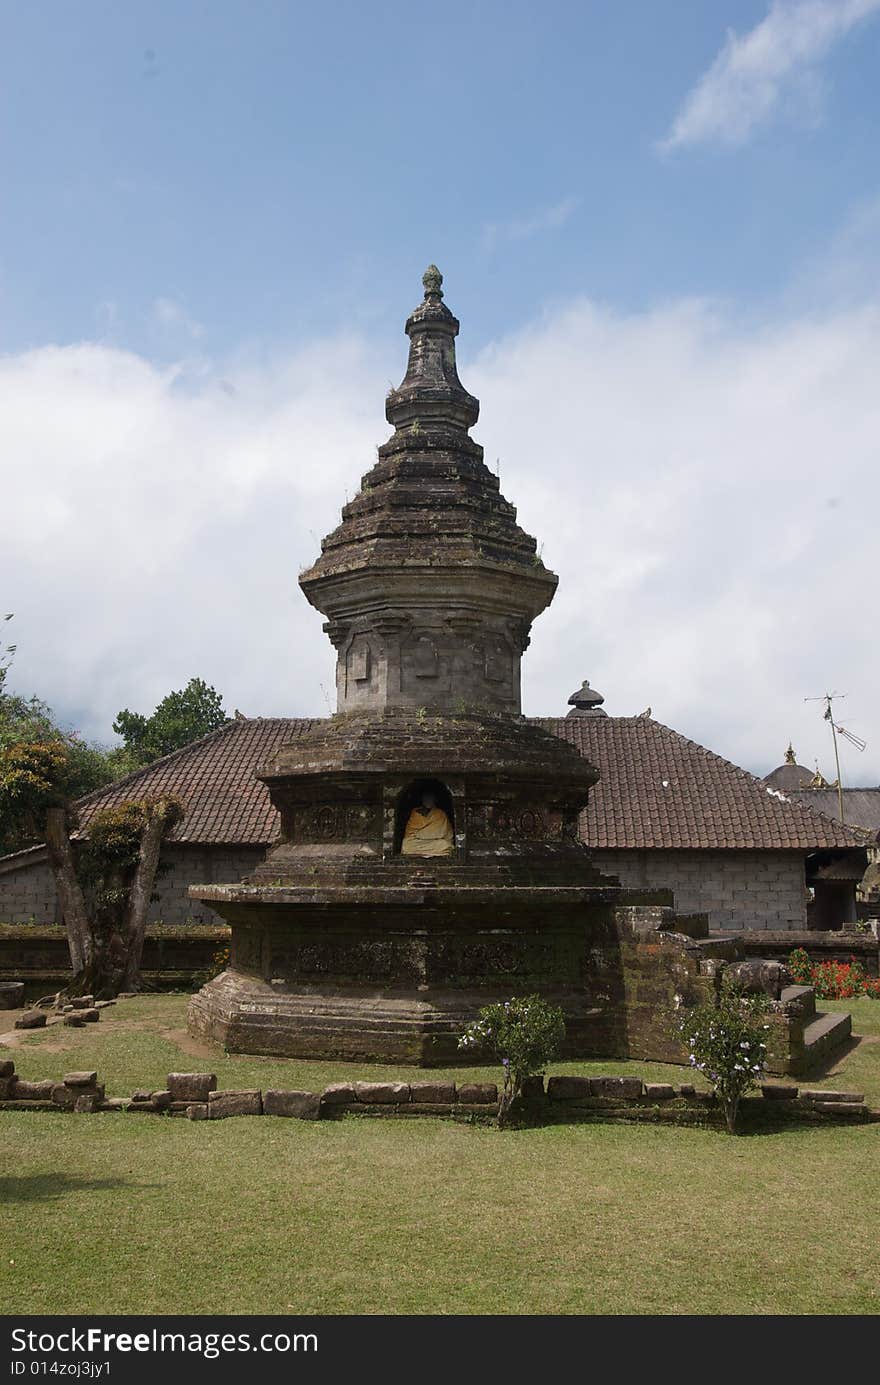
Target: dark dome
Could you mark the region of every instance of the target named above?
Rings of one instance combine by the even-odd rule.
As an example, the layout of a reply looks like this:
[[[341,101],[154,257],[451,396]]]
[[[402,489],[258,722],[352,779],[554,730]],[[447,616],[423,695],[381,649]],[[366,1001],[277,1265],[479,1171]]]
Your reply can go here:
[[[806,789],[812,786],[815,776],[815,771],[811,771],[797,763],[795,753],[791,744],[786,752],[784,763],[776,768],[764,778],[764,783],[769,787],[785,793]]]

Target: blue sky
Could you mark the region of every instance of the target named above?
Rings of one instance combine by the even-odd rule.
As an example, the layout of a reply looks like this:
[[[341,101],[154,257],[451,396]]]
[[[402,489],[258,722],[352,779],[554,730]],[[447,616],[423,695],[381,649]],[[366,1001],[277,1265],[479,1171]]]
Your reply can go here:
[[[787,736],[800,734],[807,763],[826,750],[802,712],[802,697],[843,679],[869,750],[851,777],[880,779],[879,664],[865,664],[858,620],[842,619],[827,588],[877,589],[869,513],[878,423],[868,362],[875,347],[880,221],[880,0],[789,0],[785,3],[383,3],[0,3],[0,406],[0,465],[15,473],[21,517],[0,569],[3,607],[16,610],[17,682],[105,741],[119,705],[148,706],[196,671],[253,714],[318,711],[327,653],[292,580],[385,435],[381,394],[403,374],[402,324],[429,259],[444,270],[448,301],[464,323],[459,353],[466,384],[484,398],[478,438],[503,459],[503,485],[559,569],[563,585],[526,669],[526,710],[550,713],[586,674],[621,713],[652,704],[665,721],[758,769],[779,761]],[[283,580],[291,590],[272,624],[288,621],[297,653],[261,663],[261,600]],[[135,547],[156,548],[157,531],[177,569],[150,599]],[[50,634],[42,616],[59,581],[72,604],[63,629]],[[584,587],[584,537],[618,524],[613,552],[600,544]],[[145,470],[176,482],[171,506],[143,492]],[[206,558],[218,544],[239,556],[237,584]],[[621,627],[637,633],[638,668],[619,651]],[[832,458],[818,447],[823,428],[848,445]],[[118,546],[112,583],[96,558]],[[805,425],[824,390],[829,408]],[[753,560],[773,546],[773,571]],[[591,598],[607,582],[604,610]]]

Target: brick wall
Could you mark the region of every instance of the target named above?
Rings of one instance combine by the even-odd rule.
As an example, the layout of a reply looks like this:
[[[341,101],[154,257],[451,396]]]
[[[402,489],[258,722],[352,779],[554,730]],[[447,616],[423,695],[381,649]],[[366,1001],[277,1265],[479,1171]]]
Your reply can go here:
[[[805,859],[802,853],[786,851],[593,851],[593,859],[600,870],[619,877],[623,885],[638,888],[672,888],[677,912],[683,913],[708,913],[710,929],[736,931],[804,929],[807,925],[806,910]]]
[[[178,924],[189,922],[216,924],[219,917],[205,905],[187,898],[187,887],[191,884],[235,882],[254,869],[264,854],[263,847],[199,847],[169,846],[162,851],[162,863],[170,869],[157,879],[154,892],[159,897],[150,906],[148,922]],[[57,906],[54,884],[50,868],[42,852],[24,857],[21,864],[0,864],[0,923],[23,923],[52,924],[61,921]]]

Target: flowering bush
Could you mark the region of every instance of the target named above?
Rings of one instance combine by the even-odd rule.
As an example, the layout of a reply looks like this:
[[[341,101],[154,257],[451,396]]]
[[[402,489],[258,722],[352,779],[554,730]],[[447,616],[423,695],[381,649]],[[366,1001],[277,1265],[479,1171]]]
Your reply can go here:
[[[789,956],[787,965],[797,984],[813,986],[818,997],[825,999],[849,999],[861,996],[880,999],[880,978],[871,978],[867,976],[862,965],[854,958],[847,962],[832,960],[816,963],[812,962],[805,949],[797,948]]]
[[[489,1048],[502,1063],[504,1074],[503,1090],[499,1108],[499,1121],[503,1122],[515,1098],[521,1095],[524,1081],[529,1076],[542,1072],[548,1063],[558,1056],[565,1034],[564,1016],[560,1008],[547,1003],[538,995],[534,994],[484,1006],[479,1013],[479,1018],[468,1026],[459,1039],[459,1049],[466,1050]]]
[[[722,1106],[729,1133],[735,1133],[739,1102],[743,1095],[758,1084],[764,1072],[766,1060],[767,998],[762,995],[746,995],[736,986],[723,987],[716,1004],[702,1005],[687,1011],[679,1021],[679,1031],[689,1047],[689,1063],[707,1076]]]

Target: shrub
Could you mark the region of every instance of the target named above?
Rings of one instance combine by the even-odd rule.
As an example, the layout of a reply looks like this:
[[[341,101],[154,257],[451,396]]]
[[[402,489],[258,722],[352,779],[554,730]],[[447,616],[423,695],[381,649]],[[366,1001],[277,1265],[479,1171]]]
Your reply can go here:
[[[805,949],[799,948],[793,950],[788,959],[787,965],[798,984],[813,986],[818,997],[825,999],[849,999],[861,996],[880,999],[880,979],[868,978],[862,965],[854,957],[848,962],[833,960],[813,963]]]
[[[723,986],[715,1002],[688,1010],[679,1021],[679,1030],[689,1049],[691,1065],[704,1073],[711,1083],[723,1110],[728,1131],[735,1134],[740,1099],[758,1084],[765,1070],[768,1001],[764,995],[746,995],[735,985]]]
[[[565,1024],[562,1010],[534,994],[488,1005],[480,1010],[478,1019],[469,1025],[459,1039],[459,1048],[465,1050],[488,1049],[502,1062],[504,1076],[502,1096],[499,1105],[499,1122],[503,1123],[514,1100],[521,1096],[525,1078],[544,1072],[548,1063],[558,1056],[565,1036]]]

